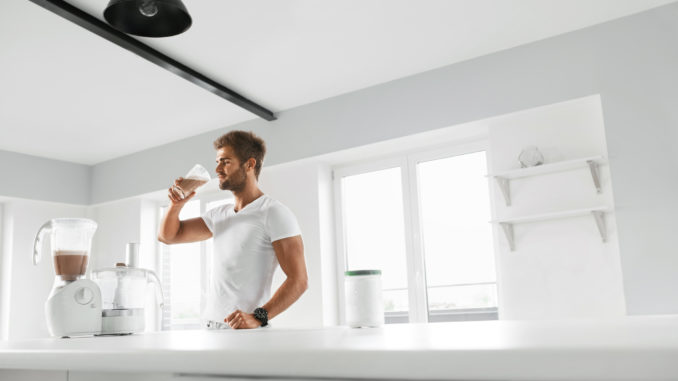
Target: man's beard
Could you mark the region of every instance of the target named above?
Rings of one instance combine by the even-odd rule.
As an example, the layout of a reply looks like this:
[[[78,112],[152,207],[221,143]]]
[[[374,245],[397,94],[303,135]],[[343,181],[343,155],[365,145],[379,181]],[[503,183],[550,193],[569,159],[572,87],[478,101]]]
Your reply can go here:
[[[246,170],[244,169],[244,165],[242,165],[237,172],[230,175],[224,180],[220,182],[219,186],[221,190],[229,190],[233,192],[239,192],[243,190],[246,186],[246,179],[247,181]]]

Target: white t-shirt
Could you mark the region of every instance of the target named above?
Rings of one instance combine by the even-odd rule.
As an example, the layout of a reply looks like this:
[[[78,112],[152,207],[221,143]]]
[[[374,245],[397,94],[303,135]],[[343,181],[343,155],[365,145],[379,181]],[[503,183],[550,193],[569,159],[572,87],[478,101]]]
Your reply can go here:
[[[277,258],[272,246],[272,242],[302,234],[293,213],[284,205],[264,194],[236,213],[233,204],[224,205],[207,211],[202,217],[213,236],[214,240],[210,282],[208,286],[205,310],[203,312],[203,319],[221,322],[236,309],[249,313],[266,303],[270,298],[272,278],[278,264]]]

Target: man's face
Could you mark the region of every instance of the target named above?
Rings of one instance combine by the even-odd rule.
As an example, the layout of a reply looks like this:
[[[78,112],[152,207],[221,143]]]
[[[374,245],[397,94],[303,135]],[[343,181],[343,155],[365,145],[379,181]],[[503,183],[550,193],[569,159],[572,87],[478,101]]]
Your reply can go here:
[[[227,146],[218,149],[216,159],[217,164],[216,169],[216,173],[219,179],[219,187],[223,190],[229,190],[235,192],[241,191],[245,188],[247,180],[247,173],[245,167],[246,163],[241,163],[234,153],[231,147]]]

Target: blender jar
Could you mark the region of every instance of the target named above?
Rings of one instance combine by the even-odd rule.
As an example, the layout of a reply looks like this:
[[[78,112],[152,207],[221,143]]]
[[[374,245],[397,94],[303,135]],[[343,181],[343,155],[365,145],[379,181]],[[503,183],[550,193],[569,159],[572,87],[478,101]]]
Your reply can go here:
[[[81,278],[85,275],[89,259],[92,240],[94,234],[97,228],[97,223],[89,219],[73,218],[57,218],[46,222],[39,230],[34,241],[33,262],[36,266],[40,261],[42,256],[42,243],[46,234],[50,233],[50,242],[56,276],[56,281],[71,282]]]

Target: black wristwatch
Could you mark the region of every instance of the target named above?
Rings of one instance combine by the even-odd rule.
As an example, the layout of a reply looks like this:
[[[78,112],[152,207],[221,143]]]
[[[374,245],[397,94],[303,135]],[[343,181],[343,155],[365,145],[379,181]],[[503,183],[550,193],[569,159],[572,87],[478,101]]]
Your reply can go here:
[[[268,313],[266,309],[259,307],[261,308],[256,308],[253,313],[254,317],[261,322],[261,327],[264,327],[268,325]]]

